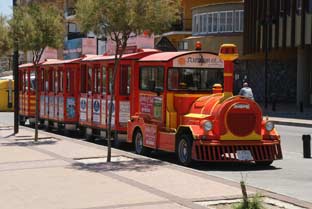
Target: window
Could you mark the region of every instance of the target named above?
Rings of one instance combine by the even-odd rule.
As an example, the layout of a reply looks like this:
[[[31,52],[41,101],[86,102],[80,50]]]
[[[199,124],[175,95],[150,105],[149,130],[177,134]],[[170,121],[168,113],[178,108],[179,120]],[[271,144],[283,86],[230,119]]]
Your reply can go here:
[[[233,32],[233,11],[229,11],[227,12],[226,13],[226,26],[225,31],[228,32]]]
[[[44,92],[48,92],[49,90],[49,73],[48,69],[44,69]]]
[[[242,10],[236,10],[235,13],[235,23],[234,28],[235,32],[243,32],[244,22],[243,17],[244,19],[244,11]]]
[[[212,33],[217,33],[218,31],[218,19],[219,15],[216,11],[215,13],[212,13]]]
[[[212,17],[212,13],[208,13],[207,18],[207,31],[208,33],[212,33],[212,21],[213,23]]]
[[[35,91],[36,87],[36,74],[34,70],[30,72],[30,89],[31,91]]]
[[[200,17],[201,16],[198,15],[194,16],[194,31],[195,33],[199,33],[200,31]]]
[[[312,13],[312,0],[308,0],[307,5],[308,3],[307,7],[307,11],[308,13]]]
[[[195,68],[171,68],[168,72],[168,90],[199,91],[212,91],[212,88],[215,83],[222,83],[223,81],[223,69],[205,69],[199,68],[201,69]]]
[[[96,93],[100,93],[101,91],[101,74],[100,67],[99,69],[96,65],[94,71],[94,85],[93,92]]]
[[[72,89],[71,88],[71,81],[72,83],[70,69],[67,69],[66,76],[66,80],[67,84],[66,87],[66,91],[67,93],[71,93]]]
[[[81,87],[80,91],[81,93],[85,93],[87,92],[86,85],[86,66],[84,63],[81,67],[81,75],[80,73],[81,82],[80,89]]]
[[[59,82],[60,80],[59,87],[59,92],[63,92],[63,85],[64,87],[63,82],[64,82],[63,71],[60,71],[59,74]]]
[[[212,12],[201,14],[197,14],[193,16],[193,32],[195,35],[200,34],[208,34],[229,32],[233,32],[233,20],[234,18],[233,11],[224,11],[220,12]]]
[[[285,11],[288,16],[290,16],[291,12],[291,0],[285,0]]]
[[[220,12],[219,15],[219,32],[232,32],[233,30],[233,11],[223,11],[225,12]]]
[[[296,3],[296,10],[298,15],[301,15],[302,7],[302,0],[297,0]]]
[[[102,68],[102,92],[103,94],[106,93],[106,87],[107,83],[106,74],[106,68],[104,65]]]
[[[54,72],[55,76],[54,83],[55,84],[54,89],[54,93],[58,93],[59,91],[59,72],[57,71]]]
[[[202,29],[202,33],[207,33],[207,25],[208,27],[207,22],[208,14],[204,14],[203,16]]]
[[[226,12],[220,12],[219,15],[219,32],[225,32],[226,30],[225,31],[226,25]]]
[[[66,88],[66,93],[69,93],[71,95],[74,93],[75,89],[75,71],[74,73],[73,69],[67,69],[66,76],[67,83]]]
[[[164,69],[161,67],[154,67],[150,66],[152,67],[144,67],[140,68],[140,88],[141,90],[156,91],[163,91],[164,85]]]
[[[89,67],[87,77],[87,87],[88,93],[91,93],[92,89],[92,69],[90,65]]]
[[[284,14],[285,10],[285,0],[280,0],[280,15],[282,16]]]
[[[130,89],[131,73],[131,67],[129,66],[123,65],[121,66],[120,75],[120,95],[125,95],[125,96],[130,94]]]
[[[79,28],[78,30],[77,24],[73,23],[68,23],[68,32],[71,33],[75,33],[79,32]]]

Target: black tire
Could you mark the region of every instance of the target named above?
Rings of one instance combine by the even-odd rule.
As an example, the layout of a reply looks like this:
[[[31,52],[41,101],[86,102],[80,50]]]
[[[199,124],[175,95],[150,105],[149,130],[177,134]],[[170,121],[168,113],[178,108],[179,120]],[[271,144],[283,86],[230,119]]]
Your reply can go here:
[[[255,162],[257,166],[269,166],[273,163],[273,159],[272,161],[257,161]]]
[[[19,120],[19,125],[25,126],[25,121],[24,117],[20,117]]]
[[[81,127],[80,127],[78,131],[78,136],[82,138],[84,138],[84,137],[86,133],[85,128]]]
[[[149,149],[144,146],[143,143],[143,136],[141,131],[140,130],[136,130],[134,134],[133,143],[134,141],[134,148],[136,153],[141,155],[145,155],[149,154]]]
[[[188,166],[191,164],[192,160],[192,144],[193,140],[191,136],[188,134],[182,134],[178,137],[178,141],[176,151],[178,161],[181,165]]]

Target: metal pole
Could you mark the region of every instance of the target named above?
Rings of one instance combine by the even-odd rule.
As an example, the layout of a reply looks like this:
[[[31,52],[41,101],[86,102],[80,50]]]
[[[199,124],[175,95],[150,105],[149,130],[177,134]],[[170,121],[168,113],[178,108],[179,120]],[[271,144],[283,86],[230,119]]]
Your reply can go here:
[[[19,131],[19,91],[19,87],[18,89],[19,82],[18,77],[19,79],[18,72],[18,64],[19,60],[18,47],[18,42],[16,39],[15,33],[13,33],[14,46],[13,61],[13,66],[14,84],[14,134],[17,134]],[[13,17],[14,15],[14,9],[17,5],[17,1],[15,0],[13,0]]]
[[[311,136],[309,135],[302,135],[303,145],[303,157],[306,158],[311,158]]]
[[[264,108],[267,109],[268,107],[268,71],[268,56],[269,52],[268,41],[268,30],[269,32],[268,24],[269,24],[266,19],[265,22],[265,47],[264,68]]]

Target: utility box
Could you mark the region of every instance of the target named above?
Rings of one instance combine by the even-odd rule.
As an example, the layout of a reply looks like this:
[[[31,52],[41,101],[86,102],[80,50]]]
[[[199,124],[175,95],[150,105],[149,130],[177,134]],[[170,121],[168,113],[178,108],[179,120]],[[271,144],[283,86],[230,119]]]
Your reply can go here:
[[[0,111],[13,111],[14,105],[14,81],[10,79],[6,80],[0,80]]]

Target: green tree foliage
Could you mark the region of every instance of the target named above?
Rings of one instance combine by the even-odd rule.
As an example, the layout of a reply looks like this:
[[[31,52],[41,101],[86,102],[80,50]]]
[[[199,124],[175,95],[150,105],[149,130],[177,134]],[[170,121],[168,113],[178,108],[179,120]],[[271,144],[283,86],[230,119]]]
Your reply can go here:
[[[0,15],[0,56],[1,56],[6,53],[10,50],[12,46],[11,44],[12,42],[9,35],[9,31],[10,29],[5,16]]]
[[[18,43],[19,49],[23,51],[31,51],[33,56],[33,62],[35,69],[38,69],[39,63],[42,55],[46,47],[57,48],[61,47],[63,42],[64,32],[64,27],[62,13],[52,4],[38,3],[32,3],[25,6],[19,6],[14,8],[14,12],[13,19],[9,23],[11,27],[12,36],[14,36],[14,44]],[[38,88],[36,88],[36,110],[35,133],[35,141],[39,140],[38,139],[38,127],[39,109],[38,105],[39,97]],[[38,79],[36,79],[36,86],[40,86],[39,85]],[[36,70],[36,78],[38,78],[38,74],[38,70]]]
[[[53,4],[39,4],[33,3],[26,6],[19,6],[14,9],[14,18],[10,22],[13,34],[18,42],[19,49],[26,51],[32,51],[33,55],[33,63],[37,65],[40,60],[41,56],[43,52],[46,47],[57,48],[61,47],[63,43],[64,31],[63,16],[62,18],[61,13]]]
[[[181,3],[180,0],[78,0],[76,6],[77,14],[77,18],[80,24],[81,29],[85,32],[92,31],[99,36],[105,37],[108,36],[116,43],[115,56],[115,62],[112,81],[115,81],[119,61],[126,48],[128,39],[131,36],[140,34],[144,31],[148,31],[151,33],[159,33],[166,30],[175,22],[180,18],[180,7]],[[109,107],[108,130],[108,152],[107,161],[110,162],[111,150],[110,140],[111,130],[112,106]],[[112,83],[111,104],[114,98],[114,83]]]

